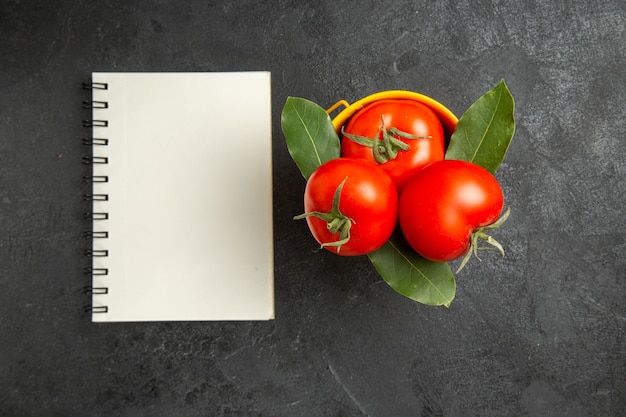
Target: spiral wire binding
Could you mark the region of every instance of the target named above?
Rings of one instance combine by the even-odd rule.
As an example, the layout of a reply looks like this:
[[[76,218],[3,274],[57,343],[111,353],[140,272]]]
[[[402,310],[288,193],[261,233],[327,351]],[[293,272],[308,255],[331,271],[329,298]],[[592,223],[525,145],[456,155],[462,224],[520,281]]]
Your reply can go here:
[[[92,175],[90,176],[85,176],[83,177],[83,181],[86,183],[97,183],[108,182],[108,176],[98,176]]]
[[[102,138],[86,137],[82,139],[83,145],[88,146],[92,149],[102,146],[108,146],[109,142],[109,138]],[[109,164],[108,157],[97,156],[93,155],[85,155],[82,159],[83,164],[92,166],[96,164]],[[88,212],[84,212],[84,220],[98,221],[109,220],[109,213],[105,212],[94,212],[93,208]],[[109,109],[109,103],[105,101],[84,100],[82,104],[83,109]],[[93,168],[92,174],[83,176],[83,182],[87,184],[102,183],[108,183],[109,179],[107,175],[93,175]],[[108,127],[108,120],[96,119],[91,118],[81,121],[84,128],[102,127]],[[100,231],[88,230],[84,232],[84,237],[91,241],[94,239],[105,239],[109,237],[109,231]],[[109,196],[105,193],[90,193],[83,195],[83,200],[88,202],[101,201],[109,201]],[[83,254],[90,259],[104,257],[108,257],[109,253],[108,249],[93,250],[95,249],[86,249]],[[107,276],[109,272],[109,268],[102,268],[86,267],[83,272],[93,278],[95,276]],[[94,294],[105,295],[109,293],[109,287],[98,287],[89,285],[83,288],[84,293],[92,295]],[[86,90],[108,90],[108,83],[94,82],[83,82],[82,87]],[[93,314],[104,313],[108,313],[108,306],[95,306],[90,304],[84,307],[84,312]]]
[[[83,218],[86,220],[108,220],[109,217],[108,213],[98,212],[85,212]]]
[[[88,165],[99,164],[108,164],[108,159],[107,157],[93,156],[83,156],[83,163]]]
[[[101,90],[108,90],[108,83],[92,82],[84,82],[82,83],[83,89],[90,90],[98,89]]]
[[[108,194],[84,194],[83,199],[85,201],[108,201]]]
[[[83,103],[83,108],[86,109],[104,109],[108,108],[108,102],[100,101],[88,100],[84,100]]]
[[[109,235],[108,231],[85,231],[84,236],[85,238],[92,239],[101,239],[101,238],[105,239],[109,237]]]
[[[108,294],[108,287],[101,287],[85,286],[83,290],[86,294]]]
[[[101,275],[108,275],[108,268],[98,268],[86,267],[85,269],[85,273],[92,276]]]
[[[108,313],[108,306],[98,306],[88,305],[84,307],[84,311],[87,313]]]
[[[88,127],[86,128],[93,127],[108,127],[108,122],[107,120],[93,119],[85,119],[87,120],[83,120],[83,127]]]
[[[92,257],[107,257],[108,255],[108,250],[98,250],[86,249],[84,252],[85,256]]]
[[[104,138],[83,138],[82,141],[84,145],[89,146],[96,145],[107,146],[108,144],[108,139]]]

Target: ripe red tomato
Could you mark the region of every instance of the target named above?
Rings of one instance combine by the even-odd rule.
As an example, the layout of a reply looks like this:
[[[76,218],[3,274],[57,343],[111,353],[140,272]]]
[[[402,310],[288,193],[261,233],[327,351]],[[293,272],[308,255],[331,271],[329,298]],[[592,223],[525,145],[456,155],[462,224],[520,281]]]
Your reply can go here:
[[[417,101],[404,99],[385,99],[369,104],[352,116],[345,128],[341,144],[341,154],[345,157],[355,157],[380,163],[382,167],[392,178],[399,192],[400,192],[408,179],[414,172],[433,162],[443,160],[445,151],[444,136],[442,125],[435,113],[427,106]],[[369,138],[372,143],[368,146],[349,138],[350,135],[365,138]],[[385,132],[389,133],[392,149],[387,150],[383,140]],[[375,157],[375,152],[382,152],[382,159]],[[377,143],[378,147],[373,147],[374,138],[378,139]],[[402,144],[408,145],[408,150],[401,149]]]
[[[321,165],[309,178],[305,189],[304,200],[305,214],[295,217],[296,219],[305,218],[314,237],[324,248],[339,255],[352,256],[367,254],[381,247],[390,237],[397,223],[398,194],[391,178],[374,163],[359,159],[337,158]]]
[[[428,165],[409,180],[400,196],[399,207],[399,221],[403,235],[414,250],[427,259],[440,262],[451,261],[467,253],[471,246],[473,234],[477,229],[494,223],[501,214],[503,207],[503,194],[499,184],[493,175],[483,168],[470,162],[451,160],[445,160]]]

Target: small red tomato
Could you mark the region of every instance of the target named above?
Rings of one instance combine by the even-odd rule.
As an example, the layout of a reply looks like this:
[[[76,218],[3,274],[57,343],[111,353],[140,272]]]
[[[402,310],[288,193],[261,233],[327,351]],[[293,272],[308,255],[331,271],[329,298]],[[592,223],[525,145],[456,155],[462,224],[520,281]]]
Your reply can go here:
[[[482,227],[492,225],[499,217],[503,208],[503,194],[499,184],[493,175],[483,168],[470,162],[451,160],[445,160],[431,164],[418,172],[407,183],[400,196],[399,207],[399,222],[402,232],[410,246],[422,256],[433,261],[443,262],[453,260],[466,254],[477,238],[484,239],[501,250],[501,246],[481,231]]]
[[[336,254],[347,256],[354,256],[367,254],[381,247],[390,237],[397,222],[398,194],[391,178],[374,163],[359,159],[337,158],[321,165],[308,179],[304,195],[304,214],[294,218],[296,219],[305,218],[314,237],[324,248]]]
[[[385,99],[369,104],[352,116],[345,128],[341,144],[342,156],[365,159],[378,163],[392,178],[399,193],[408,179],[414,172],[433,162],[443,160],[445,151],[444,136],[442,125],[435,113],[427,106],[417,101],[404,99]]]

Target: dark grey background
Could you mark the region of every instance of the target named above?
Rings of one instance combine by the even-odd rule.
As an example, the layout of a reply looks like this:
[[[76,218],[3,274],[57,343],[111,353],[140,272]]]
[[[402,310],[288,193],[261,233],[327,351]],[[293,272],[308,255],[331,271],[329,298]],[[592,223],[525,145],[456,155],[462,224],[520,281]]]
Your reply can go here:
[[[27,416],[625,416],[625,198],[626,6],[622,0],[460,1],[120,1],[2,1],[0,11],[0,416]],[[92,324],[81,308],[86,303],[82,231],[89,225],[82,221],[85,166],[81,165],[85,92],[79,87],[93,71],[228,71],[271,70],[273,87],[273,124],[276,320],[269,322]],[[513,215],[495,235],[507,248],[505,260],[487,254],[483,263],[472,261],[458,277],[457,297],[449,309],[421,306],[395,293],[380,279],[366,258],[345,259],[317,250],[305,224],[290,219],[301,211],[304,181],[288,154],[280,128],[280,113],[287,95],[302,96],[327,107],[339,99],[354,100],[385,89],[410,89],[436,98],[460,116],[468,106],[504,77],[516,100],[517,132],[506,160],[498,174]]]

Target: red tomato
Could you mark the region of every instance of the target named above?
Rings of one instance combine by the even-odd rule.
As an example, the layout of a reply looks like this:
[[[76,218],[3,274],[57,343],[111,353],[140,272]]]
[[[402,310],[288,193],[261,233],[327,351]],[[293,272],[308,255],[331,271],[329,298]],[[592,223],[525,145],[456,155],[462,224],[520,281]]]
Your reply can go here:
[[[295,218],[305,218],[314,237],[324,248],[339,255],[352,256],[367,254],[381,247],[390,237],[397,223],[398,194],[391,178],[374,163],[358,159],[339,158],[327,162],[320,166],[309,178],[305,189],[304,200],[305,214]]]
[[[345,127],[341,147],[342,157],[354,157],[379,162],[384,170],[391,176],[399,192],[400,192],[408,179],[414,172],[433,162],[443,160],[445,151],[443,128],[441,122],[432,110],[425,105],[414,100],[400,99],[385,99],[371,103],[356,113],[349,121]],[[396,147],[397,155],[388,155],[384,147],[383,135],[385,131],[389,132],[391,139],[408,145],[407,151]],[[383,160],[376,160],[372,146],[366,146],[347,137],[346,134],[371,139],[377,138],[378,150],[383,151]],[[405,137],[395,130],[405,133]],[[412,136],[421,137],[411,139]]]
[[[440,262],[450,261],[460,257],[467,253],[471,246],[473,232],[480,228],[494,223],[501,214],[503,207],[503,194],[499,184],[493,175],[483,168],[470,162],[451,160],[444,160],[430,165],[415,174],[405,186],[400,196],[399,207],[399,221],[403,235],[414,250],[427,259]]]

